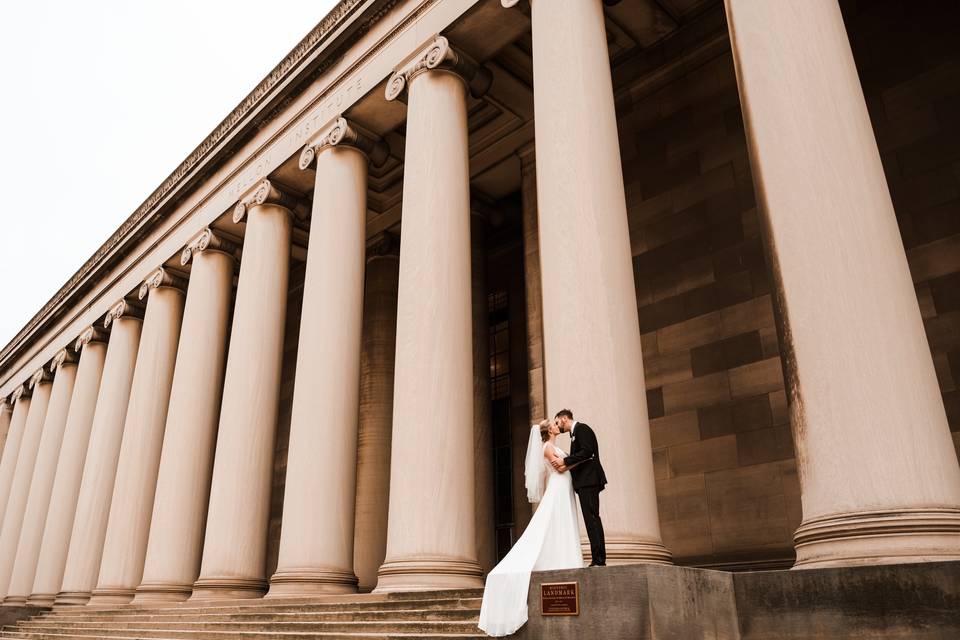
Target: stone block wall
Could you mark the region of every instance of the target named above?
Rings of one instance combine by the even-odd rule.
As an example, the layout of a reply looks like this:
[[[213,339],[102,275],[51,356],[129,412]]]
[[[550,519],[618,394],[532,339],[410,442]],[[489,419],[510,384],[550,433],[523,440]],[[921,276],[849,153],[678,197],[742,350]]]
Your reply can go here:
[[[930,1],[884,0],[876,2],[842,2],[846,24],[896,212],[955,446],[960,450],[960,39],[956,28],[960,21],[960,4]]]
[[[618,97],[620,138],[641,330],[661,523],[664,539],[680,563],[724,567],[776,566],[792,562],[792,534],[801,521],[800,496],[763,248],[731,55],[719,52],[707,61],[692,53],[708,41],[707,30],[722,27],[722,15],[713,11],[682,33],[643,53],[647,60],[629,61],[614,75],[626,81]],[[960,41],[956,36],[960,7],[952,3],[848,0],[841,3],[888,180],[955,443],[960,450]],[[645,72],[670,59],[698,60],[655,89],[641,78]]]
[[[800,522],[799,491],[768,279],[731,55],[727,52],[655,91],[619,101],[619,124],[645,369],[661,524],[664,540],[679,562],[695,564],[790,564],[792,556],[792,534]]]

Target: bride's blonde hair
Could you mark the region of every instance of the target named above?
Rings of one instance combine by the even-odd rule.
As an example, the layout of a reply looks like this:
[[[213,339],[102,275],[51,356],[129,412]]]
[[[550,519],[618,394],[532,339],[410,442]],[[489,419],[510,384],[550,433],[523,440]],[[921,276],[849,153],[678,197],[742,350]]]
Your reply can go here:
[[[542,442],[547,442],[550,437],[549,429],[551,424],[551,420],[545,419],[539,423],[540,437],[541,435]]]

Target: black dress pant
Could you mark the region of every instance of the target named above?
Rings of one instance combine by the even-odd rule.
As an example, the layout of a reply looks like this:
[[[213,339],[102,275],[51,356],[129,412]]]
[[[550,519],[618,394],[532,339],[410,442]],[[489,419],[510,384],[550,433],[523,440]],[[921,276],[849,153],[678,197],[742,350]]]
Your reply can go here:
[[[598,487],[584,487],[577,490],[591,549],[591,564],[606,565],[606,559],[604,533],[600,513],[599,495],[602,488]]]

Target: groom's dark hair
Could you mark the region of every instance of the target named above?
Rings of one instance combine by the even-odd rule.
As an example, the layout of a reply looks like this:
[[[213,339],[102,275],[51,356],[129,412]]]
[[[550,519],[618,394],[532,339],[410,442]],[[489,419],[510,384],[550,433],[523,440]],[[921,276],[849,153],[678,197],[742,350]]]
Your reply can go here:
[[[556,413],[555,418],[566,417],[573,421],[573,414],[571,410],[567,409],[562,409]]]

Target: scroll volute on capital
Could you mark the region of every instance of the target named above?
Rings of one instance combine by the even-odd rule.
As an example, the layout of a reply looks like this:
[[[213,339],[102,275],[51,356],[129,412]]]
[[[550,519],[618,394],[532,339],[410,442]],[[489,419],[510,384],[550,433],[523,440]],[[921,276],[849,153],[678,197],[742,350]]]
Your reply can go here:
[[[388,101],[402,99],[414,77],[423,72],[435,69],[443,70],[461,77],[473,98],[480,98],[488,91],[492,81],[492,75],[489,70],[462,51],[452,46],[445,36],[436,36],[436,38],[403,66],[395,70],[387,82],[385,97]]]
[[[124,317],[130,317],[139,319],[143,319],[144,311],[142,307],[135,306],[125,299],[121,299],[109,309],[104,318],[103,324],[104,328],[109,328],[112,323],[117,320]]]
[[[260,205],[269,204],[275,204],[287,208],[292,214],[296,211],[299,201],[297,194],[269,179],[263,179],[253,188],[244,194],[234,207],[232,218],[233,222],[238,224],[243,221],[249,208]]]
[[[236,258],[238,248],[237,244],[225,238],[220,234],[209,227],[207,227],[191,240],[184,248],[181,253],[180,263],[183,267],[189,264],[195,255],[207,250],[218,251],[228,254]]]
[[[143,301],[149,294],[151,290],[161,287],[170,287],[178,289],[182,291],[186,290],[186,280],[173,274],[163,267],[159,267],[148,276],[140,287],[138,293],[138,298]]]
[[[301,170],[306,170],[314,164],[317,155],[325,149],[338,146],[356,149],[365,155],[370,163],[376,167],[382,166],[389,157],[389,146],[380,136],[358,125],[352,121],[340,116],[326,129],[304,147],[300,155],[299,166]]]

